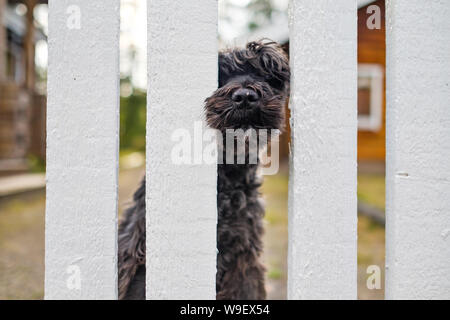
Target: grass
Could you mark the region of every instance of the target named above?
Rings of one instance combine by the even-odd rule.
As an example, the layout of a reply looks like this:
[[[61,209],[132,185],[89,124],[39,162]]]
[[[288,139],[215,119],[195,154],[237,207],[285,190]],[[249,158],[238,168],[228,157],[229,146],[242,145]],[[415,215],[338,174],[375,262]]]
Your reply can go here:
[[[358,190],[357,194],[359,199],[380,209],[384,210],[385,206],[385,179],[384,175],[376,174],[363,174],[359,173],[358,176]]]
[[[288,242],[287,233],[287,229],[288,217],[287,213],[288,209],[287,201],[288,197],[288,175],[287,170],[281,170],[277,175],[265,176],[263,185],[261,190],[265,203],[266,213],[265,217],[264,252],[264,262],[268,271],[266,272],[268,297],[270,299],[286,299],[287,267],[287,246]]]
[[[367,278],[367,267],[371,265],[377,265],[384,271],[385,257],[385,231],[384,227],[363,216],[359,216],[358,223],[358,294],[360,299],[384,299],[384,284],[381,290],[368,290],[365,282]],[[384,210],[385,208],[385,179],[384,175],[376,174],[368,174],[360,173],[358,176],[358,199],[378,208]],[[382,272],[382,283],[384,283],[384,272]]]
[[[275,225],[278,224],[287,224],[287,206],[288,184],[288,175],[285,173],[281,173],[277,175],[266,176],[261,190],[262,190],[263,198],[266,202],[266,212],[265,219],[267,223]]]
[[[269,270],[267,274],[267,277],[270,279],[281,279],[282,275],[282,271],[279,269],[274,268],[274,269]]]
[[[44,277],[44,219],[45,201],[42,193],[9,202],[0,204],[0,299],[42,299],[44,291],[43,287]]]
[[[44,220],[45,200],[43,194],[31,198],[26,197],[6,203],[0,204],[0,299],[41,299],[43,295],[44,257]],[[264,245],[265,245],[264,258],[267,269],[267,277],[268,297],[272,299],[286,299],[287,269],[287,229],[288,217],[287,213],[288,179],[287,170],[280,170],[280,174],[265,177],[262,189],[263,196],[266,202],[266,209]],[[366,217],[360,216],[358,220],[358,295],[360,299],[383,299],[384,290],[368,290],[365,285],[367,277],[366,270],[368,265],[377,264],[384,270],[384,228],[374,223]],[[370,174],[359,174],[358,179],[358,197],[380,208],[384,208],[384,177]],[[143,175],[142,168],[121,170],[119,194],[119,206],[123,209]],[[128,154],[128,159],[124,163],[126,167],[134,167],[141,159],[136,155]]]

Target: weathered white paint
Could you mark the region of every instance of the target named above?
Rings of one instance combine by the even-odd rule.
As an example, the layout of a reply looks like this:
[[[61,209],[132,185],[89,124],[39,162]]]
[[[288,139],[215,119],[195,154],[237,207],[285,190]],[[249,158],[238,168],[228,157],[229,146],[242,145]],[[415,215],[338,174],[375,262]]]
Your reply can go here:
[[[68,10],[73,1],[54,0],[49,2],[49,48],[47,138],[47,179],[45,299],[113,299],[117,297],[117,227],[118,134],[119,104],[119,0],[81,0],[74,2],[79,9],[80,29],[77,28],[77,10]]]
[[[449,37],[450,23],[450,2],[438,0],[425,1],[417,0],[396,0],[387,2],[387,118],[386,229],[386,299],[450,299],[450,84],[450,41]]]
[[[147,152],[147,299],[215,299],[215,294],[217,209],[216,204],[216,165],[175,165],[171,159],[171,151],[176,142],[171,141],[171,135],[176,129],[185,128],[193,135],[194,122],[204,119],[203,112],[203,100],[217,88],[217,2],[208,0],[184,1],[154,0],[148,2],[148,76]]]
[[[357,247],[356,157],[357,115],[356,93],[357,89],[357,60],[356,56],[357,34],[357,1],[300,0],[290,2],[290,55],[292,72],[291,95],[291,109],[292,147],[289,201],[288,293],[288,299],[356,299],[357,261],[356,260]]]

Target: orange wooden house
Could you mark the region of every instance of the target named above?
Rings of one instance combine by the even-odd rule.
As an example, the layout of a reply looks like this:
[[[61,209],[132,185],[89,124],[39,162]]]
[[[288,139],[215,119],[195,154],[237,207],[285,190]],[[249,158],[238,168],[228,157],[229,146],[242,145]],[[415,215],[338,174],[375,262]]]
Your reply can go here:
[[[384,162],[385,158],[385,79],[385,58],[386,54],[385,41],[385,0],[376,0],[358,9],[358,63],[359,67],[358,74],[358,128],[358,160],[375,161]],[[367,25],[367,18],[374,13],[367,13],[367,8],[372,5],[376,5],[380,10],[380,29],[369,29]]]
[[[382,169],[385,158],[385,0],[358,0],[358,117],[358,160],[360,164],[373,163]],[[248,35],[236,40],[236,44],[243,44],[249,40],[257,39],[266,37],[282,43],[284,48],[288,53],[289,47],[289,33],[286,18],[274,19],[271,25],[261,28]],[[288,158],[288,144],[290,137],[289,127],[287,122],[287,132],[282,135],[280,143],[280,156]],[[372,27],[372,22],[369,18],[379,12],[379,29]],[[368,19],[371,24],[368,28]]]

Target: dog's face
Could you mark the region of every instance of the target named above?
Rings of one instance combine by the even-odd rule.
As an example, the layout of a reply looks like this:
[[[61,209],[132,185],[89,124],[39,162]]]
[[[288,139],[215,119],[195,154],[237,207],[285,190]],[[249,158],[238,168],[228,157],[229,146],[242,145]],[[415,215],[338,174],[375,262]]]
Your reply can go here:
[[[223,131],[227,129],[282,129],[284,124],[284,106],[289,87],[290,72],[287,56],[279,45],[273,42],[249,42],[245,49],[235,49],[219,53],[219,88],[205,101],[206,117],[209,127]]]

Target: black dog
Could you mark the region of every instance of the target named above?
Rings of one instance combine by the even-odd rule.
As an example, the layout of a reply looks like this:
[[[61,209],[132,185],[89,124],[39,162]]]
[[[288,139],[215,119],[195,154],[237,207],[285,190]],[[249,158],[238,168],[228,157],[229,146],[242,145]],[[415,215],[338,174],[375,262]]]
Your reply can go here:
[[[282,129],[284,124],[284,107],[289,85],[290,74],[288,60],[280,46],[273,42],[258,41],[248,43],[245,49],[234,49],[219,53],[219,88],[205,101],[206,119],[209,126],[222,132],[228,129]],[[236,164],[235,159],[231,163],[218,164],[218,210],[217,245],[218,249],[216,285],[217,299],[264,299],[266,295],[264,284],[264,268],[259,260],[262,249],[263,222],[264,210],[259,200],[258,188],[262,184],[256,173],[258,167],[257,163]],[[125,212],[125,216],[119,227],[119,299],[145,299],[145,180],[134,195],[134,205]]]

